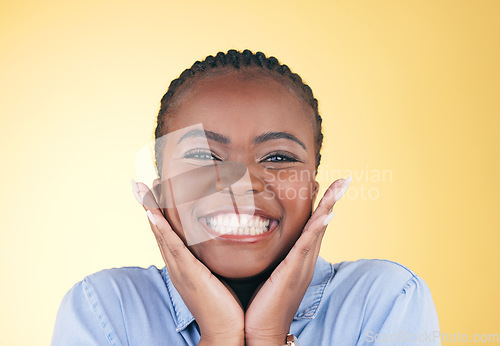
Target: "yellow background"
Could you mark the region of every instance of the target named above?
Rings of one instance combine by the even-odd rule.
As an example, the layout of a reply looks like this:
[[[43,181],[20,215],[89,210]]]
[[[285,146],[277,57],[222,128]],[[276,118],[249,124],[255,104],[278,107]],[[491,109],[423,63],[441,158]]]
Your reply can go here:
[[[323,192],[332,179],[352,174],[354,179],[345,197],[335,206],[336,214],[325,236],[321,255],[331,262],[364,258],[384,258],[400,262],[419,274],[429,284],[438,313],[442,333],[500,333],[499,264],[499,181],[500,1],[184,1],[84,1],[2,1],[0,15],[0,151],[1,155],[0,232],[0,343],[7,345],[49,344],[58,306],[64,294],[84,276],[109,267],[164,265],[143,211],[132,195],[129,179],[135,176],[134,154],[152,138],[160,100],[170,81],[196,60],[231,48],[260,50],[281,60],[302,76],[315,92],[324,121],[323,171],[331,173],[320,181]],[[377,180],[378,171],[391,175]]]

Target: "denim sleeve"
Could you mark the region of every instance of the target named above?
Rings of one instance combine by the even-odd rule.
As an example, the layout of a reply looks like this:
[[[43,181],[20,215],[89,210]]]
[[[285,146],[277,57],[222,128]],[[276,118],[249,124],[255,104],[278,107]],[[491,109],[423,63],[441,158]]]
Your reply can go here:
[[[84,279],[73,286],[66,294],[63,298],[57,314],[51,345],[55,346],[60,345],[120,345],[114,338],[114,332],[106,322],[106,319],[100,311],[98,300],[93,300],[93,292],[86,284]]]
[[[436,309],[429,288],[423,279],[415,275],[406,283],[397,297],[385,318],[379,330],[367,330],[364,332],[362,345],[441,345],[440,341],[439,326]]]

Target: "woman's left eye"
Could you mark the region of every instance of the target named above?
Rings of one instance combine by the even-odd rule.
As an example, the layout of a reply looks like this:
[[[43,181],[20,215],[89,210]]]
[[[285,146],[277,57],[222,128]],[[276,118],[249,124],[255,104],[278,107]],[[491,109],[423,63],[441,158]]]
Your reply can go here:
[[[274,153],[269,155],[262,161],[269,162],[298,162],[299,160],[291,155],[286,154],[282,153]]]

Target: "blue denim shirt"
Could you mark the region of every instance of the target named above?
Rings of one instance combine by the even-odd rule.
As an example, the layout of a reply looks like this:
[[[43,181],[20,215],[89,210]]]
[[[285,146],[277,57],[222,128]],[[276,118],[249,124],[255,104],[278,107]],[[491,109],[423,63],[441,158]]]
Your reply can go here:
[[[438,318],[430,291],[424,280],[403,265],[387,260],[364,259],[331,264],[319,257],[316,266],[313,279],[292,322],[291,331],[297,338],[301,346],[318,345],[332,346],[369,345],[440,345]],[[73,286],[62,300],[56,320],[52,341],[53,345],[196,345],[200,338],[198,325],[170,280],[167,270],[152,266],[148,268],[130,267],[107,269],[88,276]]]

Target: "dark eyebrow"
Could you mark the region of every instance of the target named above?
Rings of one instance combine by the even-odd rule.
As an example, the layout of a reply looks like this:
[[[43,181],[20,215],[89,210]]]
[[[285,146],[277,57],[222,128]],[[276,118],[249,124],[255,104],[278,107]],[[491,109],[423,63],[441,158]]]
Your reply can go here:
[[[229,138],[220,134],[211,131],[198,129],[194,129],[190,131],[189,131],[182,136],[177,143],[178,144],[183,140],[187,138],[194,137],[205,137],[224,144],[228,144],[230,142]]]
[[[303,149],[307,151],[307,149],[303,142],[301,141],[295,136],[289,133],[285,132],[266,132],[254,138],[253,142],[256,144],[271,140],[285,138],[283,139],[288,139],[297,142]]]
[[[307,149],[303,142],[301,141],[295,136],[289,133],[280,131],[278,132],[267,132],[260,135],[254,138],[253,142],[256,144],[262,143],[270,140],[281,139],[286,139],[294,141],[300,145],[303,149],[307,151]],[[182,141],[187,138],[194,137],[205,137],[224,144],[230,144],[230,139],[225,136],[211,131],[198,129],[194,129],[189,131],[182,136],[177,143],[178,144]]]

